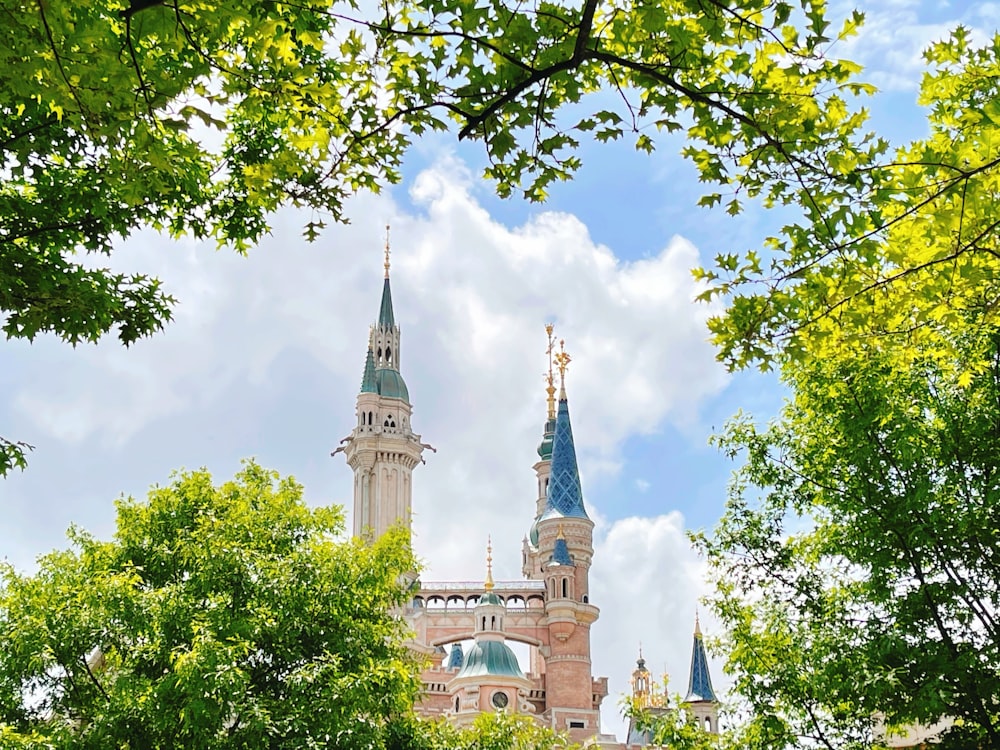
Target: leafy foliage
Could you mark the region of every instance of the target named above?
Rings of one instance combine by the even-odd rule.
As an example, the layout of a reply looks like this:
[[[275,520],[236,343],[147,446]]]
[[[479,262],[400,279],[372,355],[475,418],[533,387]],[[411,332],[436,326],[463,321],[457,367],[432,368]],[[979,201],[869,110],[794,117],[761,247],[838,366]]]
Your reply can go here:
[[[414,720],[407,730],[402,748],[416,750],[579,750],[580,746],[572,742],[566,736],[539,724],[531,717],[521,714],[513,714],[503,711],[480,713],[469,726],[459,727],[444,720],[432,721]]]
[[[971,313],[994,325],[996,304],[1000,291],[997,259],[1000,255],[1000,141],[1000,34],[984,47],[972,46],[967,29],[960,27],[924,52],[928,67],[921,85],[919,102],[928,109],[929,136],[896,150],[873,134],[845,139],[823,156],[820,172],[810,172],[792,193],[782,188],[782,203],[797,203],[803,208],[803,220],[784,226],[780,235],[766,240],[764,250],[720,255],[714,268],[700,273],[712,286],[705,296],[725,295],[728,309],[710,323],[722,359],[734,369],[756,363],[766,368],[785,357],[826,356],[829,346],[854,346],[859,339],[894,336],[926,346],[951,347],[950,338],[940,332],[963,328]]]
[[[622,701],[624,712],[636,730],[646,735],[649,746],[667,748],[674,750],[714,750],[726,746],[719,734],[707,732],[701,727],[690,712],[680,695],[670,693],[668,681],[664,678],[662,685],[653,690],[653,705],[644,705],[633,698],[627,698]]]
[[[1000,418],[1000,331],[986,326],[961,330],[937,329],[938,340],[947,338],[955,358],[943,358],[938,346],[906,346],[905,356],[882,340],[856,347],[852,355],[811,358],[783,368],[785,381],[795,392],[778,421],[763,430],[744,417],[734,421],[718,442],[730,456],[745,455],[746,463],[735,475],[726,514],[712,536],[699,538],[715,577],[714,607],[728,631],[729,666],[749,717],[742,741],[746,747],[870,747],[875,717],[882,717],[890,730],[916,722],[929,726],[945,716],[957,720],[941,747],[994,747],[1000,743],[1000,631],[996,615],[1000,608],[1000,535],[1000,457],[996,449]]]
[[[415,565],[402,531],[390,533],[372,545],[336,539],[345,530],[340,510],[305,506],[300,485],[249,462],[234,480],[216,487],[205,471],[178,474],[168,486],[152,488],[146,501],[120,500],[115,540],[103,543],[78,530],[71,530],[72,548],[41,557],[37,574],[23,576],[6,564],[0,571],[0,732],[4,747],[112,748],[231,748],[384,747],[408,716],[419,685],[415,666],[402,643],[405,627],[391,612],[406,596],[399,582]]]
[[[0,139],[4,179],[0,191],[0,309],[7,313],[6,335],[30,338],[50,330],[72,343],[93,340],[115,327],[124,344],[155,331],[170,317],[171,298],[154,278],[110,272],[82,262],[76,252],[110,254],[114,238],[144,226],[231,243],[243,251],[267,230],[267,214],[286,202],[315,208],[340,221],[345,197],[398,180],[400,160],[412,137],[457,121],[460,136],[481,139],[492,164],[487,173],[505,196],[518,187],[538,201],[553,180],[567,179],[580,164],[574,150],[584,132],[603,142],[634,133],[638,150],[652,151],[656,129],[686,129],[691,142],[687,152],[708,182],[740,182],[751,196],[820,147],[835,151],[862,117],[848,114],[840,89],[855,93],[864,87],[848,81],[858,68],[823,55],[829,28],[821,0],[800,0],[801,30],[792,22],[793,6],[788,2],[675,0],[636,5],[610,0],[512,6],[502,0],[471,4],[463,0],[390,0],[369,16],[354,2],[246,3],[169,0],[117,0],[107,3],[26,6],[7,2],[0,46]],[[564,126],[558,113],[605,89],[620,94],[620,100],[597,99],[595,111]],[[305,228],[310,238],[323,226],[318,217]],[[841,32],[849,34],[861,17],[854,16]]]
[[[0,0],[0,175],[0,311],[6,336],[28,338],[50,332],[73,344],[93,341],[113,330],[126,346],[168,323],[175,300],[154,277],[104,268],[116,240],[142,227],[215,240],[244,252],[268,230],[268,214],[286,203],[314,209],[304,235],[314,240],[329,218],[342,221],[344,200],[359,190],[376,190],[399,179],[400,162],[413,137],[457,123],[460,137],[481,140],[490,163],[487,173],[503,196],[516,191],[540,201],[553,181],[568,179],[581,164],[576,148],[587,133],[600,142],[633,136],[637,150],[653,151],[658,131],[686,131],[689,155],[707,183],[738,188],[728,207],[737,213],[743,196],[783,193],[774,186],[824,173],[811,154],[842,152],[864,114],[848,114],[845,97],[866,89],[851,80],[858,68],[824,55],[830,31],[822,0],[664,0],[637,4],[615,0],[517,5],[501,0],[387,0],[376,9],[350,0],[305,0],[293,3],[184,0],[138,0],[30,5]],[[24,458],[0,445],[1,469]],[[848,35],[861,18],[855,14],[839,33]],[[721,200],[714,190],[703,201]]]

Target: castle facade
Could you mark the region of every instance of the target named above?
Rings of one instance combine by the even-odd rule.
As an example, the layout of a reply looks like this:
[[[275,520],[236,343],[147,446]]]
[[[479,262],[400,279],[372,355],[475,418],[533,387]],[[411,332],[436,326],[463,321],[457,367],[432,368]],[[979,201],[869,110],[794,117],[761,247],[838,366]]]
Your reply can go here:
[[[551,326],[547,326],[549,363],[547,412],[534,470],[537,484],[534,511],[522,549],[522,580],[493,581],[492,548],[488,550],[485,580],[450,582],[416,581],[405,615],[414,633],[413,648],[427,656],[431,665],[422,675],[425,690],[418,709],[425,716],[442,716],[457,723],[470,722],[480,712],[502,710],[526,714],[578,741],[610,748],[647,746],[649,737],[631,728],[625,745],[601,733],[600,708],[609,691],[607,678],[592,675],[591,631],[601,612],[590,597],[589,574],[594,557],[593,524],[584,505],[565,384],[568,355],[556,347]],[[377,321],[371,328],[353,429],[334,453],[343,452],[353,473],[353,535],[375,539],[395,524],[411,524],[412,476],[427,446],[413,430],[411,401],[400,367],[401,339],[392,304],[387,247],[382,295]],[[689,710],[708,731],[717,732],[717,707],[700,632],[696,626],[688,694]],[[650,681],[641,657],[631,686],[636,700],[649,702]],[[520,663],[509,642],[527,646],[527,663]]]

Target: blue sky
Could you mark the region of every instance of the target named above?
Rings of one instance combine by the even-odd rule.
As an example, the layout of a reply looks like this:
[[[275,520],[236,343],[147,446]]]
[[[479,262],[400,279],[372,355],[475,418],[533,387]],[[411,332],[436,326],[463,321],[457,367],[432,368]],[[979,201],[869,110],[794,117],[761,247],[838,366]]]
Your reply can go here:
[[[166,482],[172,469],[206,466],[221,480],[232,475],[245,455],[302,480],[311,503],[350,502],[351,475],[344,462],[328,454],[351,429],[368,328],[378,310],[384,224],[393,224],[393,289],[397,320],[402,327],[402,368],[414,405],[413,427],[438,449],[414,475],[416,547],[428,565],[425,579],[481,578],[486,534],[493,534],[497,577],[519,576],[520,542],[531,522],[534,505],[532,466],[544,416],[544,323],[552,319],[573,358],[567,384],[587,503],[598,525],[591,598],[603,611],[593,630],[595,674],[612,678],[605,719],[608,730],[622,732],[614,702],[626,686],[640,639],[650,666],[668,670],[677,689],[685,687],[695,606],[705,587],[702,564],[687,546],[686,530],[710,527],[722,511],[730,465],[706,444],[709,434],[740,408],[766,420],[778,408],[783,394],[773,378],[755,373],[726,374],[715,362],[703,323],[711,308],[694,304],[690,269],[721,251],[756,246],[775,219],[752,209],[739,219],[694,207],[701,190],[692,168],[677,156],[680,140],[662,141],[653,157],[636,154],[629,143],[583,147],[584,167],[573,183],[556,186],[545,206],[498,200],[478,177],[482,166],[476,146],[441,137],[419,143],[405,166],[404,183],[381,196],[359,196],[348,206],[352,225],[331,228],[312,246],[300,239],[304,216],[286,210],[275,218],[273,234],[245,259],[188,241],[175,243],[148,232],[128,240],[112,260],[116,267],[159,274],[180,301],[175,321],[160,335],[124,351],[110,341],[74,350],[52,339],[5,343],[0,350],[0,433],[36,444],[29,470],[0,482],[0,555],[26,569],[38,554],[64,545],[64,531],[72,522],[105,537],[113,531],[113,498]],[[889,2],[867,3],[868,21],[859,38],[836,51],[867,65],[867,76],[884,90],[872,103],[873,126],[898,141],[923,134],[923,120],[914,104],[922,46],[960,20],[984,36],[1000,26],[1000,6],[994,3]]]

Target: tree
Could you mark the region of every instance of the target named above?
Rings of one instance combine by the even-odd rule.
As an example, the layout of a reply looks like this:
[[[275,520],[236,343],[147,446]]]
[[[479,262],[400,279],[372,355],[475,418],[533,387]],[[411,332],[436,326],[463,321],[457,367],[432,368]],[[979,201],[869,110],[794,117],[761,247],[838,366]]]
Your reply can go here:
[[[714,267],[699,274],[712,286],[705,296],[723,295],[727,310],[709,322],[721,359],[734,369],[757,363],[767,369],[787,359],[826,356],[830,347],[855,347],[857,340],[890,337],[943,349],[946,357],[954,339],[948,333],[968,325],[970,314],[994,324],[1000,285],[1000,79],[995,73],[1000,61],[1000,34],[983,47],[973,46],[968,30],[960,27],[925,51],[928,67],[921,84],[918,102],[928,109],[929,136],[894,150],[874,134],[844,140],[841,152],[827,151],[824,160],[825,176],[813,171],[794,193],[784,193],[802,206],[803,218],[784,227],[779,236],[766,239],[763,250],[720,254]]]
[[[169,319],[171,299],[155,279],[117,274],[81,263],[75,252],[110,254],[114,239],[145,225],[247,247],[267,231],[267,214],[284,203],[308,206],[342,220],[343,201],[351,193],[397,181],[400,159],[411,138],[455,119],[461,136],[482,139],[502,195],[522,185],[528,197],[539,200],[552,180],[568,178],[580,162],[573,152],[583,132],[603,141],[634,131],[641,150],[654,148],[649,128],[688,129],[691,155],[708,180],[743,179],[804,159],[818,147],[837,147],[860,120],[846,112],[840,84],[857,93],[862,86],[846,82],[858,68],[824,57],[829,23],[820,0],[800,0],[804,32],[791,23],[792,5],[768,0],[661,0],[651,5],[631,6],[587,0],[579,6],[543,2],[535,7],[509,7],[499,0],[473,6],[465,0],[391,0],[368,18],[351,2],[221,3],[133,0],[97,4],[7,5],[0,65],[7,72],[0,87],[0,142],[3,146],[0,300],[7,335],[28,338],[50,330],[72,343],[93,340],[115,327],[123,344],[154,331]],[[605,88],[620,95],[620,102],[595,100],[592,114],[562,124],[558,112]],[[323,224],[318,217],[306,227],[311,238]],[[860,18],[856,13],[842,33],[850,33]]]
[[[414,720],[404,730],[401,748],[417,750],[580,750],[580,746],[570,741],[565,735],[539,724],[530,716],[497,711],[478,714],[471,725],[459,727],[444,720]]]
[[[845,98],[866,88],[851,80],[858,67],[827,58],[829,26],[822,0],[800,0],[798,10],[783,0],[668,0],[632,5],[610,0],[512,6],[502,0],[387,0],[367,15],[353,0],[248,3],[152,0],[27,5],[7,0],[0,7],[0,174],[0,310],[8,338],[52,333],[73,344],[92,341],[113,330],[124,345],[157,331],[170,319],[174,299],[155,278],[99,267],[117,240],[142,227],[215,240],[244,251],[267,231],[269,214],[285,203],[313,209],[304,234],[314,239],[327,219],[342,220],[346,197],[396,181],[405,148],[424,131],[457,125],[459,137],[480,139],[490,161],[487,173],[503,196],[517,190],[539,201],[552,181],[569,178],[581,162],[575,150],[587,132],[600,142],[634,134],[637,149],[652,151],[657,130],[687,130],[689,155],[706,181],[758,195],[768,184],[825,177],[819,154],[845,150],[864,113],[849,113]],[[24,452],[0,444],[0,471],[24,463]],[[855,13],[840,34],[850,34],[861,18]],[[714,191],[704,201],[722,200]]]
[[[7,565],[0,568],[0,743],[6,748],[229,748],[384,747],[408,721],[419,685],[416,666],[404,645],[405,626],[392,612],[405,598],[404,579],[415,564],[403,531],[392,532],[369,546],[355,540],[341,540],[343,517],[340,509],[306,507],[299,484],[248,461],[233,481],[216,486],[205,471],[176,474],[168,486],[151,488],[146,502],[124,499],[117,502],[117,530],[113,540],[105,543],[73,528],[71,549],[42,556],[36,574],[20,574]]]
[[[637,730],[646,735],[648,746],[673,750],[715,750],[726,746],[719,734],[708,732],[700,725],[680,695],[669,691],[669,684],[665,676],[662,684],[653,688],[651,694],[644,700],[638,700],[634,697],[625,698],[621,703],[626,716]]]
[[[748,718],[741,739],[742,747],[871,747],[876,716],[883,718],[890,729],[916,722],[929,725],[946,716],[956,720],[941,747],[1000,747],[1000,536],[997,532],[1000,506],[1000,328],[971,324],[938,328],[934,338],[947,339],[954,358],[943,358],[939,346],[892,345],[881,339],[858,345],[851,355],[808,358],[783,366],[783,378],[794,394],[776,422],[762,429],[744,417],[736,419],[718,440],[723,450],[746,461],[735,474],[725,516],[711,536],[699,536],[699,546],[706,552],[715,584],[712,605],[726,629],[724,649]]]

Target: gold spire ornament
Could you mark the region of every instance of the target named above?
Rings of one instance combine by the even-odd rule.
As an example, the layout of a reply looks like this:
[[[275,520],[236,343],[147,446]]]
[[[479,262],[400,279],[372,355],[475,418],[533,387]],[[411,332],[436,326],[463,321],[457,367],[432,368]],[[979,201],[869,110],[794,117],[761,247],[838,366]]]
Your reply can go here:
[[[386,224],[385,258],[384,263],[385,274],[385,278],[389,279],[390,259],[390,225]]]
[[[570,355],[565,351],[564,340],[560,338],[560,351],[555,354],[554,358],[560,374],[560,399],[566,399],[565,384],[565,374],[571,359]]]
[[[548,420],[554,420],[556,415],[556,401],[555,397],[556,389],[554,384],[553,363],[553,358],[555,346],[555,341],[553,333],[554,325],[550,323],[545,325],[545,329],[547,336],[547,346],[546,353],[548,356],[548,370],[545,376],[547,385],[546,385],[548,416]]]
[[[492,553],[491,536],[488,536],[487,555],[487,573],[486,580],[484,584],[484,589],[488,592],[492,591],[495,586],[492,573]]]

